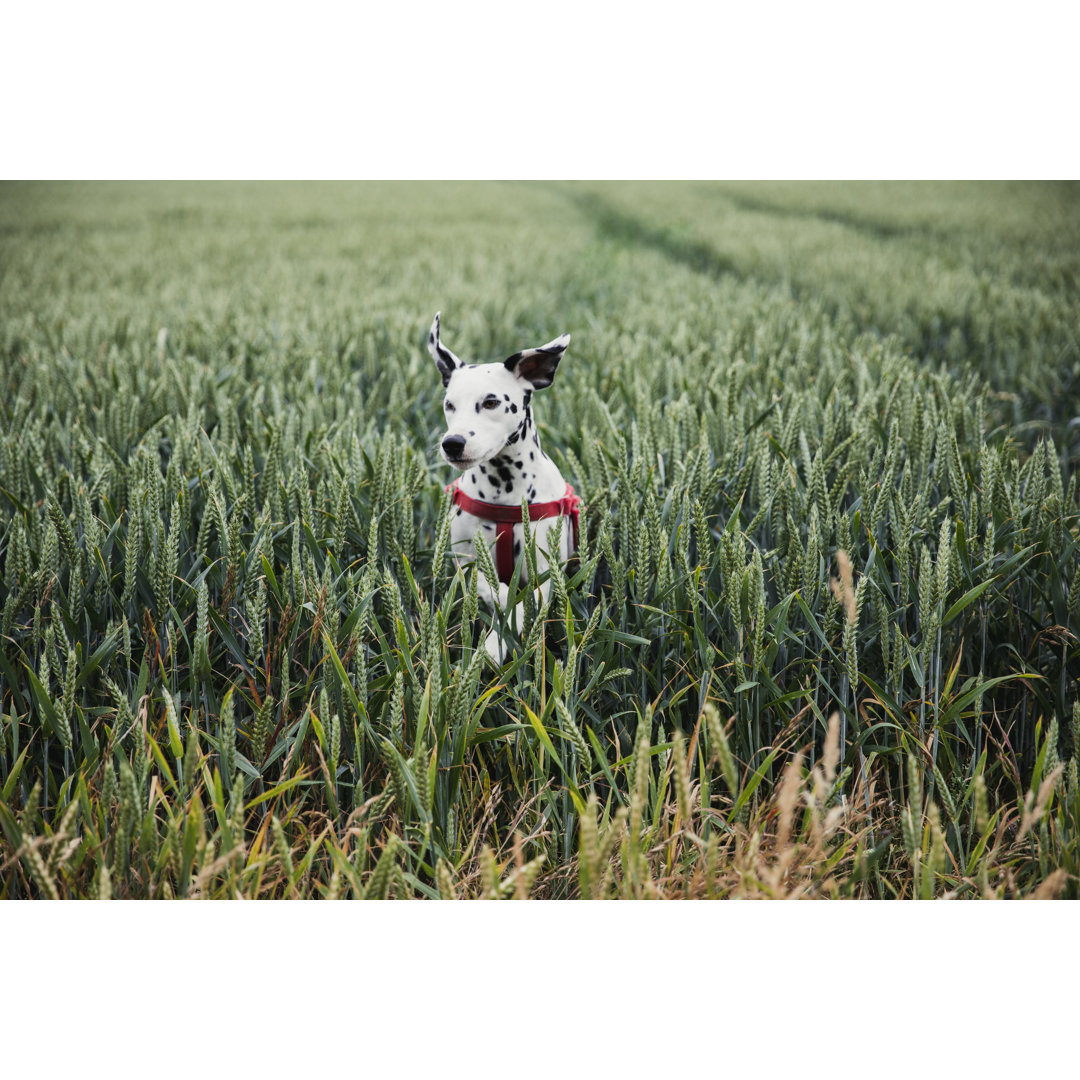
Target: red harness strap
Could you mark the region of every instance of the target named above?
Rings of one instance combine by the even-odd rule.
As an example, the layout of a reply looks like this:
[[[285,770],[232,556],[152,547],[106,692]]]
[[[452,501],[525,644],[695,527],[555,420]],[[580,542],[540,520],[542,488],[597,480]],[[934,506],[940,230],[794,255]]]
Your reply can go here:
[[[521,507],[494,504],[469,497],[461,489],[456,479],[446,490],[453,492],[453,504],[476,517],[496,523],[496,570],[501,583],[510,584],[514,566],[512,533],[514,525],[522,522]],[[558,516],[567,516],[572,519],[575,548],[578,542],[580,497],[576,495],[572,486],[567,482],[565,495],[559,500],[528,504],[530,522]]]

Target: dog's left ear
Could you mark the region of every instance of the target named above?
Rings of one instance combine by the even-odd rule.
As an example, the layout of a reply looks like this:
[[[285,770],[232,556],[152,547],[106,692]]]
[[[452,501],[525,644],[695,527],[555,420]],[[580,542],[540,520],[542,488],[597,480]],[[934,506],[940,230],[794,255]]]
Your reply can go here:
[[[532,384],[534,389],[542,389],[551,385],[558,365],[570,342],[570,334],[564,334],[552,341],[539,347],[516,353],[505,360],[504,365],[507,370]]]
[[[448,386],[453,370],[466,366],[454,353],[441,344],[439,330],[441,311],[435,317],[429,334],[428,345],[429,350],[441,374],[444,387]]]

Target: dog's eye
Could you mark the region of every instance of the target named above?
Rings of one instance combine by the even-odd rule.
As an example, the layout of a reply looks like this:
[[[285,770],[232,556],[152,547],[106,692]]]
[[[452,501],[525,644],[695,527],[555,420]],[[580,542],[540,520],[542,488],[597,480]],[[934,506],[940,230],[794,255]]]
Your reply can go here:
[[[449,412],[455,411],[454,405],[447,400],[444,404],[444,409]]]
[[[498,399],[494,397],[487,397],[482,404],[482,408],[490,410],[491,409],[497,408],[500,403]]]

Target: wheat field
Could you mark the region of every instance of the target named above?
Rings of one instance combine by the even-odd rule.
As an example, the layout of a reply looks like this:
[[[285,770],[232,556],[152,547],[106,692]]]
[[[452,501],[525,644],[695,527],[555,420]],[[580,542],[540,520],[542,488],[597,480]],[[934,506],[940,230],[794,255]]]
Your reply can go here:
[[[0,184],[0,896],[7,898],[967,898],[1080,896],[1080,518],[1080,189],[1074,184],[589,183]],[[511,660],[497,667],[481,646],[494,617],[477,598],[480,564],[459,571],[447,556],[447,467],[437,456],[443,386],[424,344],[437,309],[445,342],[465,361],[491,361],[570,331],[572,346],[534,409],[545,448],[586,502],[577,557],[551,571],[549,601],[522,587],[527,617]]]

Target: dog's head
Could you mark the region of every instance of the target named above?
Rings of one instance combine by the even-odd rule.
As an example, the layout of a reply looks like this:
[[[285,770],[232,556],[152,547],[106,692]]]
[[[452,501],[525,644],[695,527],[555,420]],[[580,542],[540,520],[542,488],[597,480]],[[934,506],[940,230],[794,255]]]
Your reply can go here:
[[[464,469],[486,461],[500,454],[504,448],[531,436],[532,420],[530,402],[533,391],[549,387],[559,363],[570,342],[570,334],[565,334],[542,346],[516,353],[500,363],[466,364],[441,343],[439,333],[440,313],[436,313],[427,344],[442,377],[445,393],[444,404],[447,432],[441,441],[440,452],[446,461],[457,468]]]

